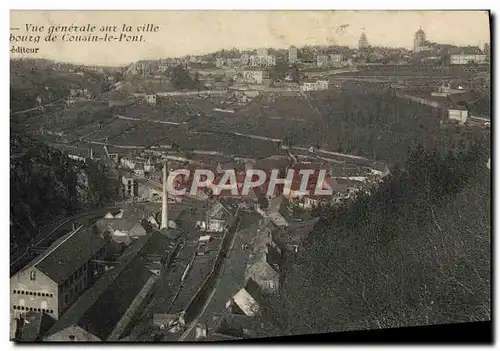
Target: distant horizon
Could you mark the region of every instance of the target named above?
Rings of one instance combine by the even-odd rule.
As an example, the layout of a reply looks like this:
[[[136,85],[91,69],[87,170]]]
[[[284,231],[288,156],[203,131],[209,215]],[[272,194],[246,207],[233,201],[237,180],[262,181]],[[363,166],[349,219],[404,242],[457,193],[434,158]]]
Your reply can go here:
[[[156,61],[172,59],[179,59],[185,57],[191,56],[193,57],[209,55],[224,50],[229,51],[235,49],[239,51],[253,51],[261,48],[272,49],[277,51],[286,50],[293,46],[300,50],[306,47],[347,47],[352,50],[356,50],[357,46],[341,45],[314,45],[306,44],[301,46],[293,44],[287,47],[265,47],[263,46],[251,48],[246,48],[230,47],[220,48],[213,51],[196,54],[188,53],[181,56],[160,57],[154,58],[140,58],[137,60],[114,65],[106,64],[99,64],[64,61],[59,60],[56,58],[30,57],[11,57],[10,60],[42,60],[51,61],[55,63],[74,65],[105,67],[113,68],[124,67],[142,61]],[[370,48],[404,49],[405,50],[411,51],[413,50],[400,46],[388,46],[370,45]],[[450,45],[460,47],[478,47],[483,50],[482,46],[471,44],[458,45],[447,43],[435,43],[439,45]]]
[[[228,10],[198,11],[166,11],[11,11],[11,27],[23,28],[25,23],[63,25],[90,23],[96,25],[120,25],[126,22],[132,26],[151,23],[160,26],[160,33],[146,33],[146,43],[65,43],[49,44],[42,41],[36,44],[10,43],[10,46],[40,47],[40,53],[23,57],[37,59],[45,59],[78,65],[120,67],[139,61],[206,55],[223,49],[254,50],[261,47],[285,50],[292,46],[300,48],[306,46],[346,46],[352,49],[357,47],[362,32],[366,33],[369,44],[374,47],[412,49],[414,33],[420,28],[426,32],[427,41],[458,46],[478,46],[482,49],[485,43],[490,43],[489,15],[487,11],[278,11],[232,11]],[[21,58],[20,54],[11,54],[11,58]],[[25,35],[22,29],[18,35]],[[466,23],[475,23],[467,27]]]

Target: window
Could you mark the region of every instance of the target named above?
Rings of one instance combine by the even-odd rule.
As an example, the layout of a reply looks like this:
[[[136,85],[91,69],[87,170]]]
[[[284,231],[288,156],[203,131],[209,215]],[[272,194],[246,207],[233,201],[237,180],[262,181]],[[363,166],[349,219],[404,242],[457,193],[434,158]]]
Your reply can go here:
[[[41,293],[39,292],[38,291],[37,296],[41,296]]]
[[[70,342],[71,341],[75,341],[76,339],[75,335],[69,335]]]
[[[53,295],[54,294],[49,294],[49,298],[50,296],[52,299]]]
[[[51,310],[49,310],[49,313],[53,313],[54,312],[51,308]]]
[[[23,291],[19,292],[23,295],[26,293]]]

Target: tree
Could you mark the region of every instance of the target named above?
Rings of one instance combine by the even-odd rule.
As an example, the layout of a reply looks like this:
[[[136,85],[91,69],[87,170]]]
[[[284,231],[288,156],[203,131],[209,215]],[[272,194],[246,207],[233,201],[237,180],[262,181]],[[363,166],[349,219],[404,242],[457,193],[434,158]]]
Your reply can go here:
[[[280,61],[281,62],[277,62],[275,66],[268,68],[268,72],[270,77],[273,81],[284,79],[287,74],[289,70],[288,64],[284,62]]]
[[[174,67],[170,72],[170,78],[172,83],[175,88],[180,89],[193,89],[197,88],[197,83],[195,79],[191,78],[188,71],[180,64]]]
[[[292,79],[292,82],[300,84],[300,83],[302,80],[300,71],[297,65],[296,64],[292,66],[290,70],[290,75]]]
[[[392,171],[392,177],[383,182],[372,196],[365,195],[358,198],[353,204],[339,208],[330,207],[318,209],[321,219],[304,243],[304,254],[290,264],[283,286],[282,305],[277,305],[274,315],[282,319],[279,323],[291,334],[326,332],[486,320],[491,319],[490,272],[490,176],[484,164],[489,147],[487,140],[475,139],[459,155],[420,146],[411,149],[405,167]]]

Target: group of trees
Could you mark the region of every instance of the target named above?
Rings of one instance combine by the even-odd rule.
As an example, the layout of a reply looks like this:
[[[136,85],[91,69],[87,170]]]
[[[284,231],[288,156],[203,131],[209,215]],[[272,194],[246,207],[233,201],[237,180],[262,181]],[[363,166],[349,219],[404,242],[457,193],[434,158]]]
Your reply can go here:
[[[292,82],[296,83],[300,83],[302,79],[301,72],[296,64],[290,66],[286,61],[280,61],[275,64],[277,65],[268,68],[269,77],[274,81],[280,80],[281,81],[288,76],[290,76]]]
[[[62,153],[36,141],[30,139],[20,132],[15,132],[11,137],[11,146],[18,150],[23,150],[20,157],[11,158],[10,164],[11,244],[20,245],[26,242],[37,233],[37,228],[52,221],[56,217],[67,215],[83,209],[99,207],[117,198],[120,187],[118,180],[111,177],[104,165],[90,163],[84,164],[70,159]],[[79,179],[83,173],[89,181],[83,182]]]
[[[184,89],[188,90],[192,90],[197,89],[199,90],[203,88],[203,86],[200,81],[197,72],[194,77],[191,77],[188,70],[187,70],[181,65],[179,65],[174,67],[170,68],[169,73],[170,79],[174,88],[182,90]]]
[[[486,166],[489,153],[489,138],[480,136],[472,139],[470,143],[459,148],[446,150],[418,145],[410,150],[404,164],[394,169],[390,178],[382,183],[372,196],[361,196],[355,203],[339,208],[322,208],[317,210],[321,220],[306,240],[304,254],[288,261],[285,267],[282,294],[273,307],[273,322],[278,323],[283,334],[297,334],[380,328],[488,320],[491,318],[490,241],[491,234],[490,173]]]

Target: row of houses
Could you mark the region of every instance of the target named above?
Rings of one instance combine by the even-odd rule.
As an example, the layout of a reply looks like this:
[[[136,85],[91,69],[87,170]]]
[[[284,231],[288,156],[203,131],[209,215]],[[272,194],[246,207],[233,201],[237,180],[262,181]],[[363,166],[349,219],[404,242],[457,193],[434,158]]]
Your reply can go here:
[[[179,232],[175,229],[147,232],[140,222],[125,210],[109,213],[94,226],[77,228],[58,240],[35,259],[10,278],[11,296],[11,337],[16,340],[25,341],[40,341],[42,337],[47,341],[91,341],[120,340],[132,316],[143,304],[169,259],[175,251],[178,244]],[[127,237],[129,241],[124,241],[122,237]]]
[[[247,53],[243,53],[240,58],[225,58],[219,57],[215,59],[215,63],[216,67],[220,68],[225,67],[245,66],[256,67],[271,67],[276,65],[276,55],[267,55],[267,50],[263,49],[266,51],[259,52],[255,55],[251,55]]]
[[[196,327],[195,339],[213,341],[264,337],[272,335],[279,335],[280,331],[270,321],[263,318],[263,313],[270,304],[279,299],[281,280],[281,264],[284,251],[298,252],[302,241],[313,229],[319,219],[315,218],[305,220],[294,219],[287,215],[287,221],[285,225],[275,222],[273,217],[263,212],[263,215],[251,239],[241,247],[242,255],[247,255],[243,278],[239,287],[226,302],[224,310],[219,312],[214,318],[214,322],[209,326],[200,325]],[[277,213],[281,207],[278,200]]]

